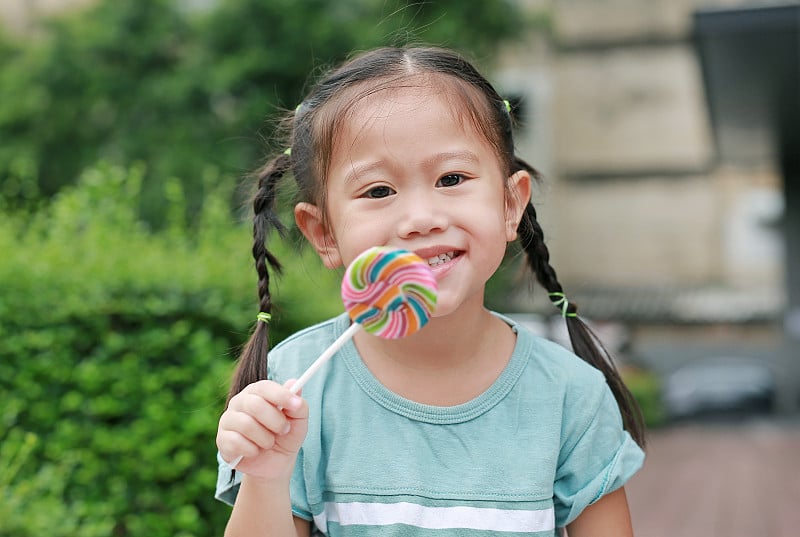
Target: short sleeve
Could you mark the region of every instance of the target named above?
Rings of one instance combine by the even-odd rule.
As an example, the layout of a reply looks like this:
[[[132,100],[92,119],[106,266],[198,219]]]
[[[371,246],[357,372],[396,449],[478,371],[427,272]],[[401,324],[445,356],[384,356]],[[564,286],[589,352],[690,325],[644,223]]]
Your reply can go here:
[[[218,464],[218,474],[216,487],[215,498],[231,506],[234,504],[240,487],[243,474],[232,469],[222,458],[218,452],[217,456]],[[307,520],[312,520],[312,515],[309,509],[305,486],[302,471],[298,470],[302,467],[302,449],[290,484],[290,494],[292,502],[292,510],[294,515]]]
[[[227,463],[224,460],[219,452],[217,452],[218,472],[215,494],[215,498],[229,505],[233,506],[237,497],[243,475],[242,472],[237,472]],[[268,379],[273,380],[272,370],[268,367]]]
[[[565,419],[564,434],[554,486],[554,498],[557,527],[564,527],[577,518],[584,509],[605,495],[623,486],[632,475],[641,468],[644,461],[644,453],[623,427],[619,409],[609,387],[600,375],[601,382],[580,389],[565,401],[564,415]]]
[[[349,324],[349,317],[345,313],[335,319],[303,330],[287,338],[270,350],[267,371],[267,378],[281,384],[290,378],[298,378],[335,338],[337,331],[342,333]],[[308,485],[320,482],[319,469],[319,427],[312,425],[319,414],[319,409],[312,409],[308,434],[298,454],[290,484],[290,495],[293,515],[311,521],[313,517],[309,495],[316,498],[317,490],[310,490]],[[230,505],[234,504],[239,490],[243,474],[230,468],[218,453],[218,473],[215,498]],[[310,382],[320,379],[322,374]]]
[[[305,483],[304,472],[304,454],[301,447],[296,463],[290,483],[290,495],[292,507],[292,511],[294,515],[300,518],[311,521],[312,519],[312,513],[310,509]]]
[[[242,474],[234,470],[224,461],[219,453],[217,453],[218,469],[217,483],[216,485],[215,498],[231,506],[234,504],[241,482]]]
[[[306,520],[312,521],[312,515],[308,501],[305,481],[304,456],[305,444],[308,440],[308,436],[298,454],[290,483],[290,496],[293,515]],[[286,371],[281,366],[285,364],[283,349],[284,348],[279,346],[272,352],[268,370],[268,378],[282,384],[288,379],[293,377],[297,378],[300,374],[294,371]]]

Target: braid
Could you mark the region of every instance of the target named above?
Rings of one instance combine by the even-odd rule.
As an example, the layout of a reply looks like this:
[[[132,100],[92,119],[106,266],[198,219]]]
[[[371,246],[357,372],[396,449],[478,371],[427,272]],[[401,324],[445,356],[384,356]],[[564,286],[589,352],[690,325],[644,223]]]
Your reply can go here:
[[[556,272],[550,264],[550,253],[543,240],[543,231],[538,222],[534,206],[529,202],[526,207],[519,229],[520,241],[527,254],[529,264],[540,284],[550,293],[559,293],[564,291],[558,279]],[[575,303],[569,303],[567,312],[571,314],[578,312]]]
[[[277,258],[267,249],[266,242],[270,231],[274,229],[283,234],[285,228],[274,212],[277,187],[279,181],[292,165],[290,155],[282,154],[267,164],[257,173],[258,185],[253,201],[253,240],[252,253],[258,278],[259,312],[272,313],[272,299],[269,288],[270,272],[269,268],[280,274],[282,267]],[[269,348],[269,325],[265,322],[257,322],[253,331],[241,354],[227,402],[250,383],[267,378],[267,356]]]
[[[643,417],[636,401],[624,383],[608,352],[594,333],[577,315],[577,304],[568,301],[564,314],[571,343],[575,354],[602,372],[619,406],[625,428],[640,446],[644,446],[645,440]],[[527,255],[528,263],[538,281],[550,294],[563,293],[563,289],[550,262],[550,253],[544,241],[543,231],[537,220],[535,208],[529,201],[518,229],[521,244]]]

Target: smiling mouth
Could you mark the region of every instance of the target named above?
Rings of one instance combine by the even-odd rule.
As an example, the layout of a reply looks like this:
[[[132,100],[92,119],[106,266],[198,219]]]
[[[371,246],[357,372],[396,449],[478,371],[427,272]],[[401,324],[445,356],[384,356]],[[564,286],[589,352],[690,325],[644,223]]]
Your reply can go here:
[[[449,251],[427,259],[428,264],[432,267],[442,265],[461,255],[461,252],[455,251]]]

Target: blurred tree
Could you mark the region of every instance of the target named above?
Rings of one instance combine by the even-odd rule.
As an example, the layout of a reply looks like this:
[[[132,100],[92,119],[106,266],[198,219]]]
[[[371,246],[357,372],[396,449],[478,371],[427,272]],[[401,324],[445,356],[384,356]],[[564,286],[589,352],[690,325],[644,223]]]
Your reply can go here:
[[[231,0],[202,3],[173,0],[99,1],[92,8],[46,22],[35,38],[0,44],[0,199],[17,205],[56,193],[62,186],[73,183],[83,169],[101,159],[123,165],[140,160],[148,162],[141,212],[150,222],[159,223],[166,206],[159,183],[170,177],[180,177],[189,195],[189,215],[200,204],[203,192],[200,177],[207,173],[243,174],[255,166],[264,138],[258,132],[277,112],[298,102],[310,75],[321,67],[338,62],[351,52],[380,45],[420,42],[450,46],[463,50],[481,63],[488,63],[498,42],[518,34],[521,15],[512,0],[446,0],[423,2],[392,0]]]

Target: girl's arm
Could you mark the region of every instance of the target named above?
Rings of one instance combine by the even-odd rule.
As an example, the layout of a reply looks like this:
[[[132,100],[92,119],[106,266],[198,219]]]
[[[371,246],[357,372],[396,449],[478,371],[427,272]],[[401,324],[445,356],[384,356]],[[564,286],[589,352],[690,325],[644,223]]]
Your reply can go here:
[[[230,400],[228,407],[221,417],[217,437],[217,445],[223,460],[234,460],[238,454],[244,457],[237,466],[243,477],[225,533],[226,537],[309,536],[311,524],[297,522],[291,513],[290,482],[299,449],[307,432],[308,407],[304,400],[289,391],[290,381],[284,387],[272,381],[259,381],[249,385]]]
[[[285,536],[310,537],[310,523],[292,515],[288,483],[262,482],[256,478],[244,475],[228,524],[225,531],[225,537],[248,536]]]
[[[569,537],[633,537],[630,514],[624,487],[622,487],[607,495],[585,509],[567,528]]]
[[[311,533],[311,523],[301,518],[295,517],[294,521],[296,533],[298,537],[310,537]]]

